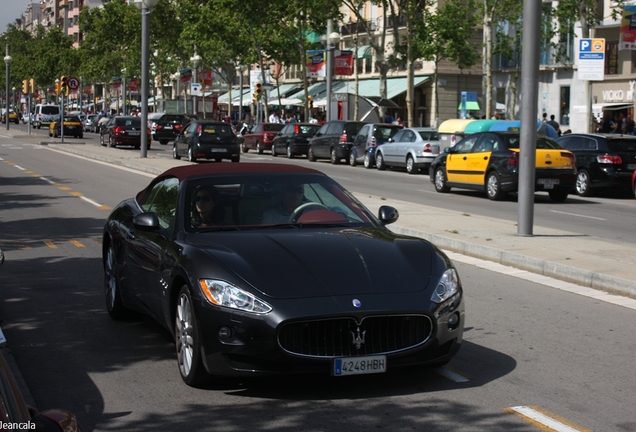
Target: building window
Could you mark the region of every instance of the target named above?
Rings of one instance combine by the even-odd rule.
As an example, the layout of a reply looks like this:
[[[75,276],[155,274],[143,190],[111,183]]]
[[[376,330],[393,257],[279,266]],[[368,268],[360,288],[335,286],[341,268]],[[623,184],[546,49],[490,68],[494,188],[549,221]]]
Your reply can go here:
[[[570,116],[570,86],[563,86],[560,90],[560,125],[568,125],[570,124],[569,120]]]
[[[618,42],[607,42],[605,52],[605,75],[614,75],[618,74]]]

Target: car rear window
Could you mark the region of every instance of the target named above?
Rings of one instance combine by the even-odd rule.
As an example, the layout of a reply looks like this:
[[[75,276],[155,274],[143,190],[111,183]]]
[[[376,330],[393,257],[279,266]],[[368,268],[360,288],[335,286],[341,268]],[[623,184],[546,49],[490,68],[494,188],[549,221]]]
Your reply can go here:
[[[299,125],[298,128],[298,134],[307,135],[315,135],[318,130],[320,129],[320,125]]]
[[[437,131],[422,131],[418,132],[421,138],[426,141],[427,140],[439,140],[439,135]]]
[[[137,118],[123,118],[121,119],[117,119],[116,121],[116,125],[119,126],[124,126],[141,127],[141,120]]]
[[[42,106],[41,108],[41,112],[42,114],[51,115],[59,114],[59,107],[55,106]]]
[[[75,116],[64,116],[64,121],[67,122],[80,122],[80,121],[79,117]]]
[[[563,149],[560,145],[554,141],[545,137],[537,137],[536,144],[536,149]],[[506,136],[508,143],[508,149],[519,149],[520,143],[520,136],[515,134],[511,134]]]
[[[632,140],[633,139],[609,139],[608,142],[608,147],[609,151],[616,152],[632,152],[636,151],[636,139]]]
[[[285,126],[285,124],[281,124],[274,123],[270,124],[265,124],[263,125],[264,129],[264,131],[278,131],[282,130]]]
[[[347,135],[350,136],[354,136],[358,134],[360,130],[365,124],[366,123],[347,123],[345,126],[345,130]],[[395,128],[396,133],[399,129]]]
[[[230,125],[217,125],[213,124],[211,125],[203,125],[201,134],[206,135],[226,137],[230,137],[235,136],[231,129]]]
[[[161,117],[160,121],[165,122],[178,122],[182,121],[183,117],[182,115],[163,115],[165,116]]]

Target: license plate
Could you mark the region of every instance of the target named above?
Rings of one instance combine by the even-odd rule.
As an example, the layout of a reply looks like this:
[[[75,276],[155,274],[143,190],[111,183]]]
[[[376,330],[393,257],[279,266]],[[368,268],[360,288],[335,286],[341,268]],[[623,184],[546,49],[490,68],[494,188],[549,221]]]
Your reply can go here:
[[[559,179],[538,179],[536,183],[541,184],[545,186],[550,186],[557,185],[560,183]]]
[[[165,129],[173,129],[173,127],[169,125],[165,126]]]
[[[636,164],[628,164],[627,167],[628,170],[636,170]]]
[[[70,130],[75,129],[75,126],[65,126],[65,129],[69,129]]]
[[[140,132],[128,132],[128,135],[133,136],[139,136],[140,134]]]
[[[364,357],[354,357],[336,358],[333,362],[333,375],[337,376],[380,373],[386,372],[386,356],[366,356]]]
[[[214,152],[225,152],[228,151],[224,148],[213,148],[209,151]]]

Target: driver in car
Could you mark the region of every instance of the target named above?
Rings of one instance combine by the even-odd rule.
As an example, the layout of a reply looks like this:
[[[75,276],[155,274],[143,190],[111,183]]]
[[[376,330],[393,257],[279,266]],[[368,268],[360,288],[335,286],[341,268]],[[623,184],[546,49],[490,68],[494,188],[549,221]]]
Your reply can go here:
[[[287,184],[282,187],[282,195],[280,203],[276,206],[264,212],[261,221],[264,224],[271,224],[288,223],[295,209],[305,202],[304,197],[304,186],[300,184],[291,183],[293,184]]]

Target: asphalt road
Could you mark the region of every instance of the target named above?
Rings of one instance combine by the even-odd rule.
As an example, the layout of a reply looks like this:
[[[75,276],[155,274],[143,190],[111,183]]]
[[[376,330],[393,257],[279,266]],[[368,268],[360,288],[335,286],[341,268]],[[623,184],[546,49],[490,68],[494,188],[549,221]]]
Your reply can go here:
[[[19,366],[39,408],[62,407],[78,414],[84,431],[226,431],[267,430],[288,431],[448,430],[535,431],[538,427],[510,411],[514,407],[531,407],[579,430],[618,431],[636,430],[636,415],[633,409],[636,387],[631,364],[636,347],[632,333],[636,320],[633,310],[561,291],[498,272],[496,264],[484,264],[485,268],[462,263],[462,257],[455,257],[467,297],[467,325],[464,344],[457,357],[446,367],[436,371],[411,369],[379,375],[343,378],[293,377],[223,381],[201,390],[185,386],[179,378],[171,335],[149,318],[115,323],[106,313],[103,299],[100,233],[109,208],[143,188],[149,180],[147,176],[0,137],[0,245],[7,253],[7,260],[0,270],[0,323]],[[417,182],[405,173],[366,173],[363,168],[333,167],[327,163],[315,163],[325,172],[340,173],[339,181],[352,191],[391,193],[391,187],[378,189],[389,178]],[[492,202],[460,194],[458,200]],[[249,159],[270,158],[248,154]]]

